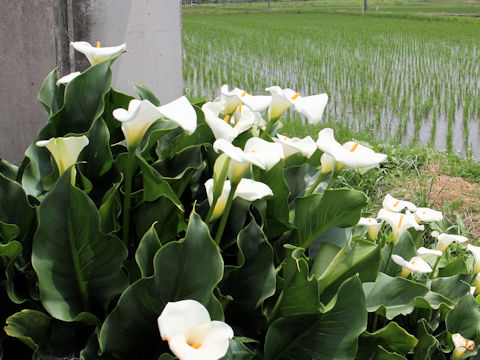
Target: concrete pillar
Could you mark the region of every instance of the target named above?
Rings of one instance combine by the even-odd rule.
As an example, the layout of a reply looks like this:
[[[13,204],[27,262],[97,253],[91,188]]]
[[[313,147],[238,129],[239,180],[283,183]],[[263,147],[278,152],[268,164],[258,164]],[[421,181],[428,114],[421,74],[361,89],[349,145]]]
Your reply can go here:
[[[183,89],[181,31],[181,3],[177,0],[38,0],[19,0],[15,1],[1,1],[0,6],[0,45],[3,50],[0,56],[0,103],[3,115],[0,121],[0,157],[17,164],[23,157],[23,153],[48,118],[36,97],[44,78],[55,66],[59,66],[62,75],[75,71],[82,71],[88,67],[88,63],[82,54],[74,52],[69,45],[70,41],[88,41],[94,45],[99,40],[103,46],[114,46],[125,42],[130,53],[123,54],[114,65],[114,89],[131,94],[135,94],[129,83],[143,83],[153,91],[163,104],[182,95]]]

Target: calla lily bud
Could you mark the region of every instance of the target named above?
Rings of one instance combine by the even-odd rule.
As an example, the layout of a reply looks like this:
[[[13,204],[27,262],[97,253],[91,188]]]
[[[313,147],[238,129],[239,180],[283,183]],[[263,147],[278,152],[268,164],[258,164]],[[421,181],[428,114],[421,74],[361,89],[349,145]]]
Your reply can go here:
[[[455,347],[453,355],[454,360],[459,360],[465,352],[467,349],[471,351],[475,349],[475,341],[464,338],[461,334],[457,333],[452,335],[452,340],[454,344]]]
[[[377,238],[382,225],[382,222],[378,222],[377,219],[373,218],[367,218],[361,217],[357,225],[364,226],[366,226],[368,234],[371,240],[375,241]]]
[[[36,145],[40,147],[46,147],[55,159],[60,177],[67,169],[75,164],[80,153],[84,147],[88,145],[89,141],[85,135],[78,137],[68,137],[52,138],[48,140],[37,141]],[[72,185],[75,181],[76,171],[73,168],[72,175]]]
[[[158,319],[158,326],[162,340],[167,341],[170,349],[180,360],[204,360],[206,359],[217,360],[221,358],[227,353],[229,346],[229,341],[234,336],[232,328],[226,323],[219,321],[212,321],[206,308],[201,304],[194,300],[183,300],[176,302],[168,302]]]
[[[97,64],[103,61],[114,57],[126,50],[126,45],[125,43],[121,45],[113,47],[101,47],[98,41],[96,48],[89,43],[84,41],[80,41],[78,42],[70,42],[74,49],[84,54],[87,58],[92,66]]]

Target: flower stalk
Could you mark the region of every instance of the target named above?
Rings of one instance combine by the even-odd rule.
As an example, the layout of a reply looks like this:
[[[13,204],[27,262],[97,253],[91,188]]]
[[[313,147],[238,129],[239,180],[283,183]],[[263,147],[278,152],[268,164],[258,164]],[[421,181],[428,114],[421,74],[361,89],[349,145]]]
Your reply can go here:
[[[129,249],[129,242],[130,220],[131,197],[133,174],[134,170],[135,152],[135,148],[129,150],[127,156],[127,163],[125,173],[125,182],[123,208],[122,234],[122,239],[125,245]]]
[[[223,212],[216,234],[215,238],[215,242],[217,245],[221,245],[220,244],[226,224],[231,208],[236,188],[238,184],[239,183],[234,183],[232,182],[230,191],[227,200],[224,212]]]
[[[217,180],[214,185],[213,192],[213,200],[209,210],[206,217],[206,221],[208,224],[211,220],[213,213],[214,210],[218,200],[222,193],[222,192],[228,173],[229,166],[230,162],[230,158],[227,157],[223,164],[223,165]]]

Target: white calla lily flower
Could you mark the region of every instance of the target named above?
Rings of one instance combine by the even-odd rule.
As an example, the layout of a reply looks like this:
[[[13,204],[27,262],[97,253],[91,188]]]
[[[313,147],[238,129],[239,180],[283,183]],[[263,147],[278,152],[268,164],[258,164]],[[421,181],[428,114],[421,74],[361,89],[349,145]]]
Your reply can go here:
[[[452,340],[454,344],[455,347],[453,355],[453,359],[455,360],[459,360],[465,352],[467,349],[471,351],[475,349],[475,341],[464,338],[461,334],[457,333],[452,335]]]
[[[431,222],[440,221],[443,219],[443,215],[441,211],[434,210],[429,208],[422,207],[418,207],[414,213],[415,216],[417,220],[417,222]]]
[[[269,170],[275,166],[279,161],[285,158],[282,145],[277,143],[267,141],[257,137],[253,137],[248,139],[245,145],[244,150],[245,152],[254,154],[254,156],[265,166],[265,170]]]
[[[92,66],[100,62],[114,57],[126,50],[126,45],[125,43],[118,46],[110,47],[100,47],[100,43],[98,41],[96,47],[85,41],[79,41],[77,42],[70,42],[71,46],[76,50],[84,54],[87,58]]]
[[[239,197],[251,202],[269,196],[273,195],[271,188],[266,184],[249,179],[242,178],[235,191],[234,198]],[[231,184],[229,180],[226,180],[221,194],[216,203],[212,216],[212,221],[222,215],[224,211],[229,193],[231,189]],[[206,189],[208,202],[211,205],[213,201],[213,192],[214,180],[209,178],[204,184]]]
[[[273,138],[273,141],[282,145],[285,158],[286,158],[300,151],[304,157],[310,158],[317,149],[315,141],[309,136],[302,139],[297,137],[291,138],[278,134],[277,133],[277,138]]]
[[[412,202],[401,200],[395,198],[389,194],[387,194],[384,199],[382,203],[383,208],[384,208],[392,212],[400,212],[404,209],[407,208],[409,211],[414,212],[418,209],[417,208]]]
[[[377,239],[379,231],[380,230],[383,223],[382,221],[378,222],[377,219],[373,218],[369,218],[361,217],[357,225],[361,226],[365,226],[367,227],[367,231],[370,238],[371,239],[375,241]]]
[[[202,107],[205,116],[205,120],[211,129],[216,139],[225,139],[230,142],[236,138],[241,133],[249,129],[254,124],[257,119],[255,114],[247,107],[242,108],[241,103],[237,106],[237,109],[232,111],[234,115],[226,115],[224,119],[219,118],[219,113],[226,113],[226,107],[224,103],[220,101],[216,102],[207,102]],[[234,120],[235,124],[231,125],[231,120]]]
[[[325,128],[319,132],[319,135],[316,143],[319,149],[332,157],[336,163],[340,163],[346,167],[359,170],[362,173],[378,165],[387,159],[387,155],[375,152],[371,149],[359,144],[360,143],[347,142],[345,147],[343,146],[335,140],[333,130],[329,128]],[[322,164],[330,164],[330,171],[333,163],[325,160]],[[322,169],[323,173],[327,172]]]
[[[255,112],[262,112],[267,109],[271,102],[271,96],[267,96],[259,95],[255,96],[247,93],[248,92],[238,88],[235,88],[231,91],[228,90],[228,85],[224,85],[221,87],[220,98],[221,101],[225,102],[226,106],[225,114],[232,114],[237,108],[240,103],[245,105]]]
[[[181,97],[170,102],[164,105],[157,107],[158,110],[162,116],[176,123],[182,128],[190,135],[195,132],[197,124],[197,116],[195,110],[189,101],[185,96],[181,96]]]
[[[46,147],[54,157],[60,176],[69,168],[75,164],[80,153],[84,147],[88,145],[89,141],[87,137],[84,135],[79,137],[67,137],[51,138],[48,140],[37,141],[36,145],[40,147]],[[75,181],[76,171],[74,168],[71,173],[73,185]]]
[[[443,233],[441,234],[437,231],[433,231],[430,236],[437,238],[438,240],[437,246],[437,250],[444,252],[446,249],[452,242],[461,243],[468,241],[468,238],[465,237],[460,235],[456,235]]]
[[[382,208],[377,215],[377,219],[383,220],[387,222],[391,226],[392,230],[393,240],[394,244],[397,244],[399,240],[402,235],[407,229],[412,227],[416,230],[424,230],[424,226],[417,223],[414,215],[407,210],[406,214],[392,212]]]
[[[82,73],[80,72],[73,72],[69,74],[64,76],[57,80],[56,84],[62,84],[66,85],[67,84],[75,78],[79,76]]]
[[[168,302],[158,319],[158,326],[162,340],[168,341],[170,350],[177,356],[179,360],[217,360],[223,357],[228,350],[230,340],[234,335],[231,327],[226,323],[219,321],[212,321],[206,308],[201,304],[194,300],[184,300],[176,302]]]
[[[474,258],[474,273],[476,274],[480,273],[480,247],[469,244],[467,246],[467,250],[471,252],[473,254]]]
[[[408,261],[404,260],[400,255],[392,255],[392,259],[394,262],[402,267],[402,272],[401,277],[407,278],[411,272],[420,273],[428,273],[432,272],[432,268],[430,266],[426,261],[419,257],[414,257]]]
[[[423,258],[425,258],[430,255],[438,257],[442,256],[443,252],[439,250],[434,250],[423,247],[419,247],[421,248],[417,249],[417,255]]]

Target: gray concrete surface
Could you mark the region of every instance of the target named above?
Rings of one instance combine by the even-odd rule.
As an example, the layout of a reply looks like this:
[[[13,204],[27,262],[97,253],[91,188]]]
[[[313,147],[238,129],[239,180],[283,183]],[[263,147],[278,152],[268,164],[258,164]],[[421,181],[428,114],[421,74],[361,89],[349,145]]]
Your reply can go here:
[[[113,46],[126,42],[129,53],[123,54],[114,66],[114,89],[135,95],[130,83],[144,83],[165,103],[182,95],[183,89],[181,31],[181,3],[177,0],[17,0],[0,2],[0,80],[0,100],[3,115],[0,120],[0,158],[16,163],[22,160],[24,151],[33,140],[47,119],[46,113],[36,98],[44,78],[55,66],[59,66],[62,75],[75,71],[82,71],[89,65],[82,54],[73,52],[68,41],[88,41],[94,45],[99,40],[103,46]]]

